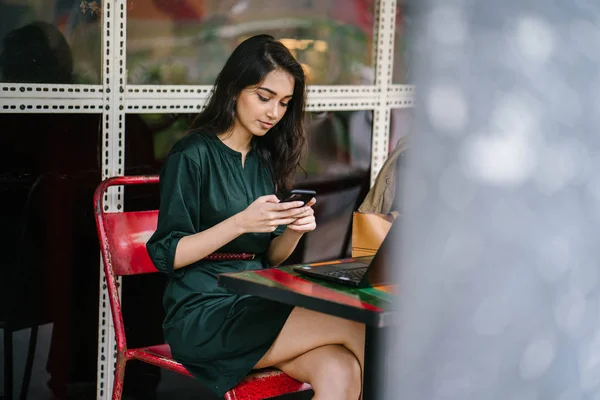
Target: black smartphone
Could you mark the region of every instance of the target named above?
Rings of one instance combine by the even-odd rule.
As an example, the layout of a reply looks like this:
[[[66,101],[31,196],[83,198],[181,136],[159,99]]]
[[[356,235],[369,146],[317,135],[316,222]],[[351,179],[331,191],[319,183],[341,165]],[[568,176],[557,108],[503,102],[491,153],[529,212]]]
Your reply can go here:
[[[304,190],[294,189],[280,197],[280,202],[284,202],[301,201],[305,204],[309,202],[310,200],[316,196],[316,192],[313,190]]]

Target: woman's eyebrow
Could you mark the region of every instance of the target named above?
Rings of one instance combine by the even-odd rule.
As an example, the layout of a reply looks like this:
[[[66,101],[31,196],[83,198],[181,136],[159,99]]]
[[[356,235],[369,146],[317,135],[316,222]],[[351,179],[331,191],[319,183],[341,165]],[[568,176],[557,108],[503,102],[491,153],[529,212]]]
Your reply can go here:
[[[264,87],[259,87],[256,89],[260,89],[266,91],[275,96],[278,94],[274,91],[268,88]],[[290,98],[294,96],[290,94],[290,95],[285,96],[282,98]]]

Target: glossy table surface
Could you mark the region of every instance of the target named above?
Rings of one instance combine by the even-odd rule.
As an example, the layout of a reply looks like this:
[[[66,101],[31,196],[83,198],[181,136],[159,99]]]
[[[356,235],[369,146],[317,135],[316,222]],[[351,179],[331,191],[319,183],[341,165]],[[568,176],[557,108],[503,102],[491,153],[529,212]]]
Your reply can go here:
[[[378,286],[360,289],[308,277],[298,274],[292,268],[304,265],[318,266],[320,263],[313,263],[251,271],[219,275],[219,285],[224,286],[241,293],[247,293],[283,303],[298,306],[366,324],[378,328],[392,325],[394,294],[397,288],[392,285]],[[349,262],[353,259],[336,261],[340,263]]]

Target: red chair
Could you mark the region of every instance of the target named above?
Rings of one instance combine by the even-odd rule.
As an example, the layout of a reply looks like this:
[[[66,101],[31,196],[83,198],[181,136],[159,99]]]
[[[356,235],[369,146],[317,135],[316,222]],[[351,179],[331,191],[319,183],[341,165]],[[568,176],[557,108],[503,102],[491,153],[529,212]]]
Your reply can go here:
[[[133,359],[140,360],[184,375],[191,376],[189,372],[179,363],[172,359],[169,346],[165,344],[139,348],[128,349],[125,333],[117,282],[118,276],[152,273],[157,272],[147,253],[145,244],[157,227],[158,210],[127,212],[106,212],[103,202],[105,192],[109,186],[125,185],[156,184],[159,180],[158,176],[130,176],[109,178],[105,180],[97,187],[94,197],[95,215],[107,286],[117,345],[117,356],[112,399],[121,400],[126,362]],[[311,389],[310,385],[298,381],[275,369],[266,369],[252,372],[225,395],[225,400],[258,400]]]

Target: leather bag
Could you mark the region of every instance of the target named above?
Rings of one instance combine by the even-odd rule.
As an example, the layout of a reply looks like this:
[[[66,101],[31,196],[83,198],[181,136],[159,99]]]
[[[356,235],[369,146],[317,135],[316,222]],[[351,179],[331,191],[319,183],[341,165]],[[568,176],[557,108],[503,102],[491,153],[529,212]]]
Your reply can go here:
[[[396,186],[396,164],[407,148],[406,138],[400,138],[393,152],[389,155],[377,176],[374,186],[370,190],[358,210],[353,213],[352,232],[352,257],[371,256],[377,252],[395,219],[400,215],[396,210],[392,210],[394,202],[394,197]]]

